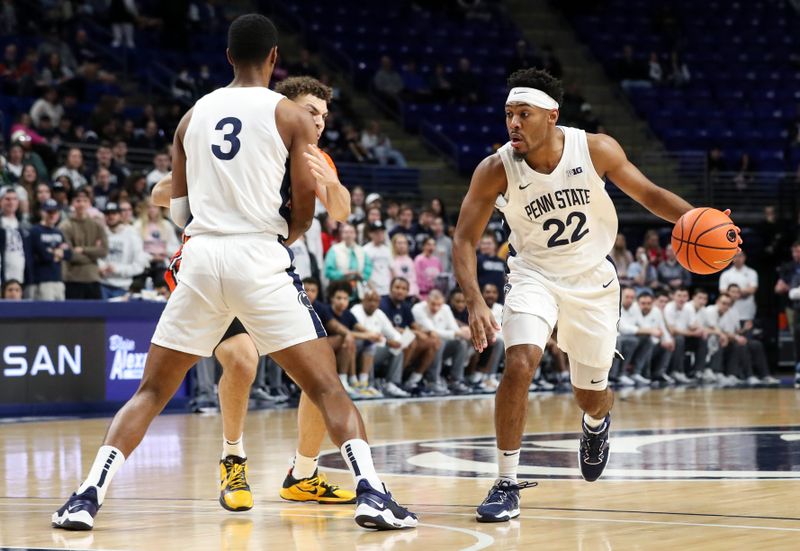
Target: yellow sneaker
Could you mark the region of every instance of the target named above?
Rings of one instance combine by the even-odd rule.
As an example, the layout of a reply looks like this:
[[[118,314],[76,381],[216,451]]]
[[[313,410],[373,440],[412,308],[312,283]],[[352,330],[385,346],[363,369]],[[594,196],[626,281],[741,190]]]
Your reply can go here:
[[[355,492],[344,490],[333,484],[329,483],[325,475],[317,472],[312,477],[297,480],[293,477],[290,470],[285,479],[282,487],[280,491],[280,497],[286,500],[293,501],[315,501],[321,504],[350,504],[355,503],[356,499]]]
[[[220,461],[220,496],[219,501],[222,507],[230,511],[245,511],[253,508],[253,497],[248,483],[246,477],[247,471],[246,458],[242,458],[233,455],[229,455],[224,459]]]

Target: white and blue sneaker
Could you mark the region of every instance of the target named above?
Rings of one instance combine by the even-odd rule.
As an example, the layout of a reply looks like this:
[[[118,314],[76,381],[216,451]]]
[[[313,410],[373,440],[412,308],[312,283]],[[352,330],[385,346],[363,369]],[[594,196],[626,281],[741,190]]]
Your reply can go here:
[[[588,426],[582,418],[583,435],[580,440],[579,457],[579,464],[582,477],[589,482],[593,482],[599,478],[607,465],[610,449],[609,445],[610,419],[610,414],[607,414],[602,425],[594,429]]]
[[[398,504],[384,486],[384,492],[380,492],[374,489],[366,480],[362,479],[358,484],[356,490],[356,504],[355,519],[356,523],[364,528],[378,530],[396,530],[416,527],[418,523],[417,516]]]
[[[529,481],[516,483],[507,479],[499,479],[493,486],[484,500],[478,507],[476,513],[476,518],[478,522],[505,522],[510,520],[519,516],[520,512],[519,506],[520,502],[519,490],[525,488],[537,486],[538,483]]]
[[[100,507],[97,498],[97,492],[95,486],[91,486],[81,494],[73,493],[65,504],[52,515],[51,523],[54,528],[59,528],[74,531],[84,531],[93,529],[93,521]]]

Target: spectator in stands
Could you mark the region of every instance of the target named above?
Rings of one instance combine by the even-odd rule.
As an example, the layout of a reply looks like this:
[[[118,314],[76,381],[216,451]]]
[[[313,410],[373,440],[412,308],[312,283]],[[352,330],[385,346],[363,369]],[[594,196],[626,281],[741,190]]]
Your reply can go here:
[[[160,151],[155,154],[153,158],[153,162],[154,168],[147,175],[147,186],[148,194],[152,188],[152,187],[165,177],[169,176],[171,170],[170,163],[170,158],[168,153],[164,151]]]
[[[518,70],[532,68],[541,68],[541,61],[529,48],[527,41],[523,39],[521,39],[516,42],[514,54],[506,69],[506,73],[510,75]]]
[[[95,153],[96,161],[94,169],[95,173],[102,168],[104,168],[108,170],[110,174],[110,184],[115,188],[121,187],[125,180],[124,174],[120,170],[115,164],[113,159],[113,155],[110,142],[104,142],[100,144]]]
[[[330,282],[345,281],[350,285],[352,299],[358,299],[362,294],[362,289],[371,276],[372,272],[372,266],[370,258],[365,254],[363,247],[357,244],[355,228],[350,224],[340,224],[339,234],[341,241],[333,245],[325,255],[325,275]]]
[[[677,261],[674,250],[670,244],[665,247],[665,260],[659,264],[657,270],[660,283],[672,290],[682,287],[690,287],[692,279],[691,273],[680,265]]]
[[[70,180],[68,176],[62,175],[55,180],[52,185],[52,197],[59,205],[59,207],[63,214],[68,215],[71,211],[70,198],[73,194]]]
[[[51,188],[47,183],[39,182],[35,187],[30,209],[30,215],[32,220],[37,220],[41,218],[41,213],[42,207],[45,201],[53,198]]]
[[[688,84],[691,80],[691,73],[686,63],[682,58],[680,54],[677,50],[673,50],[670,56],[670,72],[668,79],[673,86],[679,87]]]
[[[140,236],[134,228],[123,223],[118,203],[109,202],[105,206],[104,210],[109,251],[108,256],[100,260],[99,267],[101,278],[101,288],[103,300],[121,296],[128,292],[135,277],[143,273],[149,266],[149,257],[144,251],[144,245]]]
[[[782,265],[779,271],[779,278],[773,291],[780,296],[786,296],[787,300],[787,307],[791,309],[793,314],[792,319],[792,327],[795,346],[795,360],[797,365],[796,369],[800,368],[800,329],[800,241],[795,241],[791,247],[791,254],[792,260]]]
[[[619,232],[616,237],[614,245],[610,254],[611,259],[616,268],[618,277],[622,284],[626,285],[630,284],[630,279],[628,275],[629,266],[634,262],[633,255],[627,247],[625,235]]]
[[[646,250],[642,247],[637,248],[634,260],[628,267],[628,278],[632,283],[635,288],[637,293],[650,289],[651,290],[659,286],[657,269],[650,263]]]
[[[94,205],[101,211],[105,209],[105,206],[113,192],[117,189],[117,186],[112,186],[111,180],[112,176],[110,171],[106,168],[99,168],[93,176],[93,187]]]
[[[452,271],[452,239],[445,233],[445,225],[442,217],[437,215],[434,219],[431,229],[435,243],[435,255],[440,261],[442,268],[442,272],[450,274]]]
[[[4,158],[2,180],[3,184],[12,184],[17,182],[21,175],[24,164],[24,150],[20,144],[12,144],[8,151],[8,156]]]
[[[656,294],[656,300],[649,292],[640,294],[638,298],[639,310],[641,314],[641,328],[650,328],[653,347],[649,360],[649,374],[652,379],[663,380],[663,376],[671,362],[675,346],[675,342],[666,325],[662,310],[656,306],[656,301],[666,304],[666,293],[662,291]],[[638,384],[649,384],[652,380],[645,376],[645,372],[636,370],[632,378]]]
[[[34,166],[27,163],[23,168],[21,175],[16,184],[9,186],[16,191],[20,203],[19,208],[20,215],[23,219],[28,220],[30,211],[30,201],[36,186],[39,182],[38,175]]]
[[[459,326],[468,326],[469,313],[467,308],[465,296],[463,292],[459,287],[450,292],[448,300],[448,304]]]
[[[144,199],[149,196],[147,180],[145,175],[137,172],[132,174],[126,181],[126,185],[124,189],[127,193],[127,198],[135,203],[139,203]]]
[[[23,287],[20,281],[12,279],[4,282],[2,286],[2,300],[9,300],[18,301],[23,300]]]
[[[58,126],[63,115],[64,111],[63,107],[58,101],[58,91],[51,87],[46,89],[43,95],[35,101],[30,110],[30,115],[34,125],[37,129],[40,126],[41,118],[45,115],[49,117],[54,126]]]
[[[412,307],[412,313],[416,322],[423,328],[438,335],[442,343],[439,353],[439,358],[434,369],[428,373],[432,379],[434,392],[438,394],[467,394],[471,391],[464,381],[464,374],[470,348],[471,333],[468,327],[459,327],[449,306],[444,303],[444,297],[440,291],[432,290],[425,301],[421,301]],[[451,361],[451,367],[449,375],[449,386],[445,383],[441,373],[442,365],[446,359]]]
[[[616,348],[619,352],[614,358],[608,379],[623,386],[635,386],[636,382],[627,375],[625,367],[630,364],[634,366],[633,373],[639,373],[645,372],[653,347],[650,337],[654,335],[655,329],[643,326],[639,306],[636,302],[636,291],[630,287],[621,287],[620,315]]]
[[[720,293],[715,304],[706,307],[698,314],[697,323],[700,328],[704,329],[708,336],[707,341],[708,354],[710,358],[708,365],[703,374],[703,381],[708,383],[717,382],[726,385],[738,384],[744,382],[738,377],[740,366],[744,360],[746,340],[742,337],[737,338],[738,323],[736,315],[729,316],[732,299],[727,293]]]
[[[409,286],[409,294],[415,302],[419,297],[419,290],[416,273],[416,268],[413,260],[409,254],[409,240],[406,234],[399,232],[391,238],[393,259],[391,265],[392,278],[403,278]]]
[[[369,374],[374,371],[375,378],[379,378],[379,373],[385,374],[381,393],[393,397],[409,397],[409,393],[401,388],[403,369],[402,336],[383,311],[379,310],[380,296],[376,291],[371,289],[365,292],[362,303],[356,305],[350,310],[360,326],[370,333],[380,335],[382,340],[371,342],[366,342],[361,355],[362,366],[358,383],[361,388],[370,388],[369,381]]]
[[[368,231],[370,241],[363,248],[364,254],[369,260],[372,266],[372,272],[368,282],[369,287],[373,289],[381,296],[389,294],[391,278],[392,278],[392,253],[386,242],[385,229],[380,220],[369,224]]]
[[[366,217],[357,227],[358,242],[364,244],[370,241],[369,231],[369,227],[380,222],[383,230],[386,229],[382,219],[382,213],[380,207],[376,206],[369,206],[366,211]],[[388,238],[384,230],[384,239],[387,245],[389,244]]]
[[[425,101],[429,99],[431,95],[431,91],[424,77],[418,71],[416,61],[410,60],[404,65],[402,74],[403,84],[403,95],[408,101],[416,102]]]
[[[730,283],[727,293],[733,302],[731,309],[728,314],[731,318],[731,326],[737,328],[735,333],[740,344],[744,338],[745,353],[743,358],[741,376],[749,386],[764,384],[770,385],[780,383],[770,375],[766,356],[762,342],[753,336],[753,320],[742,320],[735,308],[737,302],[741,300],[741,289],[736,283]]]
[[[177,249],[179,244],[174,226],[164,217],[162,209],[146,198],[138,204],[138,217],[133,226],[142,239],[144,246],[144,250],[150,257],[150,274],[156,284],[161,281],[166,267],[166,262]]]
[[[371,153],[362,146],[358,132],[353,125],[346,125],[343,129],[345,149],[343,152],[345,162],[366,163],[371,163],[375,161]]]
[[[561,64],[550,45],[544,45],[541,50],[541,68],[557,79],[561,79],[563,75],[563,72]]]
[[[647,78],[647,71],[643,64],[635,58],[633,48],[630,44],[626,44],[623,48],[622,54],[616,65],[615,72],[615,76],[621,83],[622,87],[627,89],[634,87],[651,86],[650,82]]]
[[[725,162],[724,153],[719,147],[714,147],[708,152],[707,165],[709,173],[715,177],[717,173],[727,171],[727,163]]]
[[[6,187],[0,190],[0,256],[2,256],[2,274],[0,274],[2,280],[16,280],[26,285],[33,283],[32,276],[32,261],[30,235],[30,225],[21,219],[18,195],[13,188]]]
[[[450,77],[453,87],[455,97],[463,103],[467,103],[474,104],[479,102],[480,98],[478,92],[481,88],[480,80],[478,76],[472,69],[470,60],[465,57],[459,59],[457,71],[456,69]]]
[[[404,87],[402,76],[394,69],[392,59],[388,56],[383,56],[380,61],[380,67],[373,77],[372,83],[375,90],[384,100],[388,102],[390,107],[396,108],[399,97],[403,91]]]
[[[33,164],[36,168],[37,173],[40,179],[45,180],[49,177],[49,172],[42,156],[52,156],[52,151],[47,144],[45,140],[34,131],[30,126],[30,116],[26,113],[21,113],[18,118],[18,122],[11,126],[11,143],[21,145],[23,152],[23,164]]]
[[[62,176],[68,176],[74,189],[76,190],[81,188],[87,184],[88,180],[85,175],[85,170],[82,151],[78,148],[70,148],[67,153],[64,165],[56,170],[53,176],[54,180]]]
[[[362,131],[361,138],[361,147],[377,160],[380,165],[392,165],[400,167],[406,167],[407,163],[401,152],[393,148],[390,139],[385,134],[381,132],[379,121],[371,120],[367,128]]]
[[[454,94],[453,90],[453,86],[443,64],[437,63],[430,79],[431,100],[442,103],[450,102],[453,98]]]
[[[72,255],[65,265],[64,274],[64,280],[66,284],[66,299],[101,299],[100,278],[98,260],[108,255],[108,242],[104,227],[97,221],[89,217],[89,211],[91,207],[91,196],[87,189],[78,189],[74,194],[72,201],[73,215],[61,223],[60,228],[69,247],[72,251]]]
[[[430,292],[436,287],[438,277],[442,270],[442,266],[439,258],[435,255],[436,241],[433,237],[429,237],[424,240],[421,253],[415,257],[414,262],[417,281],[419,289],[419,296],[421,300],[425,300]]]
[[[65,301],[65,286],[63,282],[62,261],[71,259],[72,252],[69,248],[62,231],[57,227],[61,214],[58,203],[52,199],[45,199],[42,204],[41,222],[31,229],[31,243],[33,263],[33,285],[30,296],[35,300],[50,301]]]
[[[752,183],[758,170],[756,164],[752,159],[750,153],[744,152],[741,156],[733,178],[733,182],[738,190],[746,190]]]
[[[356,339],[356,345],[359,352],[370,344],[374,344],[381,341],[383,337],[380,333],[371,331],[359,323],[348,307],[350,300],[350,286],[345,282],[339,281],[331,283],[328,294],[331,305],[330,312],[333,319],[343,326],[352,337]],[[351,367],[349,373],[349,385],[359,395],[365,397],[381,397],[380,393],[369,383],[372,366],[372,354],[368,354],[367,361],[362,363],[357,380],[355,374],[355,361]]]
[[[651,229],[645,233],[643,245],[650,265],[656,268],[666,258],[666,254],[660,243],[659,236],[657,230]]]
[[[498,303],[504,303],[504,290],[506,279],[506,264],[497,254],[498,245],[493,234],[486,232],[481,239],[477,256],[477,276],[479,285],[482,289],[488,283],[494,284],[497,288],[499,292]]]
[[[21,95],[27,95],[26,93],[31,87],[34,70],[34,66],[26,59],[19,61],[19,52],[16,44],[12,42],[5,46],[3,60],[0,64],[0,83],[2,92],[10,96]],[[6,23],[10,20],[4,19],[5,14],[0,20]],[[7,1],[4,5],[8,5]],[[14,25],[16,31],[16,25]]]
[[[127,144],[125,140],[119,139],[114,142],[112,150],[112,163],[117,169],[125,181],[131,176],[133,169],[127,158],[128,148]]]
[[[365,208],[365,193],[363,187],[355,185],[351,191],[351,213],[347,221],[354,226],[361,224],[364,220],[366,216]]]
[[[404,371],[414,364],[414,369],[407,380],[405,386],[405,390],[418,394],[421,390],[420,385],[424,374],[434,365],[441,343],[439,336],[434,332],[423,327],[415,321],[408,299],[409,295],[409,283],[405,278],[395,277],[391,282],[389,295],[382,296],[380,304],[380,308],[392,322],[395,328],[401,332],[412,331],[416,336],[404,353]]]
[[[662,83],[663,77],[663,70],[660,63],[658,53],[654,51],[655,52],[651,52],[648,64],[648,76],[652,83],[657,85]]]
[[[60,55],[54,52],[47,56],[47,61],[45,65],[38,75],[37,85],[41,87],[59,87],[67,85],[75,76],[74,72],[65,64],[63,63]]]
[[[190,105],[198,96],[197,86],[195,80],[191,75],[188,67],[184,67],[174,76],[171,90],[173,99],[178,100]]]
[[[111,44],[112,48],[118,48],[122,45],[124,39],[125,46],[130,49],[135,49],[134,34],[134,24],[137,20],[139,16],[137,6],[135,0],[111,0],[108,13],[108,17],[111,23],[113,39]]]
[[[167,140],[163,131],[164,130],[159,129],[158,123],[154,120],[148,120],[144,125],[143,130],[137,130],[135,134],[134,142],[136,146],[140,148],[160,150],[167,144]]]
[[[418,252],[416,239],[418,231],[418,227],[414,222],[414,210],[410,207],[406,205],[399,209],[397,217],[397,223],[389,232],[389,237],[394,240],[395,235],[402,234],[407,238],[410,256],[415,256]]]
[[[739,288],[740,297],[734,303],[732,307],[743,321],[753,321],[756,316],[756,308],[755,295],[758,289],[758,273],[753,269],[745,265],[747,257],[743,250],[734,255],[732,266],[727,269],[720,275],[719,284],[720,293],[728,291],[731,284],[736,284]]]
[[[688,384],[691,380],[686,376],[685,363],[685,353],[687,346],[687,339],[698,336],[698,330],[694,327],[695,319],[694,310],[688,307],[689,291],[685,286],[680,286],[674,290],[674,298],[662,309],[667,329],[674,339],[675,347],[669,372],[661,374],[661,379],[668,383],[675,381],[682,384]]]
[[[480,354],[478,360],[479,367],[473,374],[469,382],[485,392],[496,392],[499,382],[497,374],[501,363],[505,356],[505,347],[502,332],[498,332],[495,342]],[[499,295],[499,289],[493,284],[489,283],[482,287],[482,297],[491,311],[498,326],[502,326],[503,306],[497,302]]]

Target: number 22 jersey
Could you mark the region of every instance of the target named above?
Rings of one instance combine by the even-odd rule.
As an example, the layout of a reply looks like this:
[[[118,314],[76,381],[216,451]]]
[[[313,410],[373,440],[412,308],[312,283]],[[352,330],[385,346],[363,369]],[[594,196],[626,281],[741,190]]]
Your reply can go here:
[[[214,91],[199,99],[195,105],[183,141],[186,157],[188,193],[192,219],[185,229],[186,236],[205,234],[227,235],[258,233],[286,237],[288,233],[288,224],[284,207],[289,197],[288,179],[284,180],[288,152],[277,128],[275,116],[276,107],[285,96],[263,87],[226,87]]]
[[[498,197],[496,206],[504,215],[511,231],[509,241],[516,254],[508,260],[510,270],[529,268],[551,277],[567,277],[584,272],[600,263],[610,252],[614,243],[618,226],[616,211],[612,201],[605,189],[605,183],[596,172],[591,160],[585,131],[575,128],[557,126],[564,134],[564,147],[561,160],[551,174],[535,172],[524,159],[516,160],[509,142],[498,150],[506,172],[507,188],[505,195]]]

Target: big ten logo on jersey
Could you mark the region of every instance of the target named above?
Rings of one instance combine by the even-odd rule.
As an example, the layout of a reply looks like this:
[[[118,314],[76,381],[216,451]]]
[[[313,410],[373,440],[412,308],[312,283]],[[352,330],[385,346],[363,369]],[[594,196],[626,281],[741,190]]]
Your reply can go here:
[[[583,168],[579,166],[579,167],[567,169],[566,174],[567,178],[583,173]]]
[[[109,352],[114,353],[109,380],[139,380],[142,376],[147,356],[147,352],[136,352],[136,342],[132,339],[127,339],[119,335],[110,335],[108,342]]]

